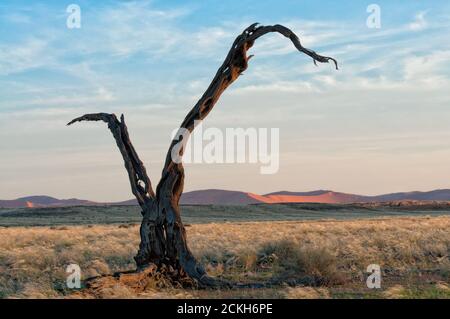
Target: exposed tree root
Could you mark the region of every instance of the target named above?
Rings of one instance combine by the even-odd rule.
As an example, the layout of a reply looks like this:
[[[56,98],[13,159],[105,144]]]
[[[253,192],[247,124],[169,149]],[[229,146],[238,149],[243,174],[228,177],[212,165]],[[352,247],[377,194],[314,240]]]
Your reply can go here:
[[[148,290],[177,289],[223,289],[232,288],[238,286],[221,279],[210,277],[205,278],[201,281],[195,280],[185,274],[181,274],[170,266],[164,265],[160,267],[154,264],[152,264],[142,269],[137,271],[118,272],[111,275],[106,275],[89,278],[84,281],[84,288],[75,294],[75,296],[88,296],[97,298],[101,298],[105,295],[105,291],[112,290],[119,286],[125,287],[137,295]]]
[[[186,275],[182,275],[176,270],[169,266],[165,266],[159,267],[153,264],[139,271],[118,272],[111,275],[107,275],[90,278],[84,281],[85,288],[77,292],[72,296],[98,298],[103,298],[108,292],[121,287],[131,291],[133,295],[138,297],[148,291],[160,291],[182,289],[228,289],[232,290],[247,289],[263,289],[284,286],[321,286],[321,284],[311,278],[296,279],[292,279],[273,278],[267,281],[261,282],[252,282],[248,283],[230,282],[222,279],[210,277],[204,282],[199,282]]]

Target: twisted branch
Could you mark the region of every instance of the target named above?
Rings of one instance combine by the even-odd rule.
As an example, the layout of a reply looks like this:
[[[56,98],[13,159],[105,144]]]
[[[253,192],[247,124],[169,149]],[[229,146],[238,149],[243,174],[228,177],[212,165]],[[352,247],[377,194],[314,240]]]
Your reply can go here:
[[[140,206],[144,209],[151,206],[151,205],[155,199],[155,195],[144,165],[140,159],[130,140],[126,124],[123,115],[121,115],[121,121],[118,120],[115,114],[101,113],[96,113],[92,114],[86,114],[71,121],[67,124],[68,126],[74,123],[84,121],[102,121],[107,123],[109,128],[115,139],[118,147],[122,155],[129,178],[132,192],[137,199]]]
[[[314,51],[303,47],[297,35],[287,27],[278,24],[270,26],[258,26],[258,23],[254,23],[247,28],[236,38],[229,51],[223,63],[217,72],[211,83],[203,95],[200,99],[187,115],[179,128],[193,132],[195,122],[203,120],[210,112],[223,92],[247,69],[249,60],[253,55],[247,56],[247,52],[253,45],[255,40],[268,33],[277,32],[290,39],[298,51],[310,56],[313,60],[314,64],[333,62],[337,70],[339,65],[334,58],[320,55]],[[177,203],[182,192],[184,172],[182,163],[175,163],[172,158],[173,148],[183,141],[180,137],[175,137],[170,145],[166,158],[161,180],[157,188],[157,197],[160,191],[164,186],[172,188],[172,196],[171,200]],[[179,156],[182,156],[184,149],[180,148]],[[167,183],[171,185],[164,185]]]

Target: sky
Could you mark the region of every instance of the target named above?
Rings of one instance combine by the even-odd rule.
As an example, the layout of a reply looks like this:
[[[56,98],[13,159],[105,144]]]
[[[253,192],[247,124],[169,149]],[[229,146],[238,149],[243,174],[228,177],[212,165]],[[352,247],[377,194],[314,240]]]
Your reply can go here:
[[[122,159],[111,135],[103,123],[84,123],[68,127],[64,124],[83,113],[105,112],[124,113],[132,140],[155,186],[158,182],[172,132],[206,89],[237,35],[254,21],[266,25],[279,23],[291,28],[300,38],[304,46],[337,59],[341,68],[337,71],[329,64],[314,65],[310,58],[297,52],[289,41],[275,33],[259,39],[250,52],[255,55],[246,71],[223,95],[202,126],[225,129],[231,127],[279,128],[280,140],[279,170],[276,174],[262,175],[259,163],[229,164],[185,164],[185,191],[212,188],[240,190],[262,194],[280,190],[303,191],[323,189],[372,195],[390,192],[450,188],[450,3],[446,1],[259,1],[71,1],[0,1],[0,199],[11,199],[28,195],[49,195],[61,198],[79,198],[102,201],[126,200],[132,197]],[[80,7],[81,28],[68,28],[66,9],[72,2]],[[368,27],[367,19],[373,12],[366,8],[375,3],[380,9],[380,28]]]

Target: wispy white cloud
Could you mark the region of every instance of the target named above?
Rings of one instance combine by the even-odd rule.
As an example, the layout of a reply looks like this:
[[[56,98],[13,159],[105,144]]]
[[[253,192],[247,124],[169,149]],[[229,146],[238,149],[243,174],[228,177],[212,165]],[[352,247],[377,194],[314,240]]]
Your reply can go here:
[[[46,54],[49,48],[49,44],[48,41],[32,37],[30,37],[18,43],[10,44],[0,44],[0,75],[8,75],[8,74],[20,72],[39,67],[44,66],[53,59]]]
[[[12,12],[14,13],[9,13],[0,15],[0,17],[4,20],[8,21],[14,24],[28,24],[32,21],[30,16],[22,12]]]

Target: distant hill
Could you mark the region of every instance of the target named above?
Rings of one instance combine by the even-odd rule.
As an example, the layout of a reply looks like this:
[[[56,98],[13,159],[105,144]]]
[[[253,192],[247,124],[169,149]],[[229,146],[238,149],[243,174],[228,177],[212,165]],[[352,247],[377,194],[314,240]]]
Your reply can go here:
[[[450,189],[439,189],[435,190],[426,192],[413,191],[415,192],[404,192],[394,193],[376,196],[372,197],[377,201],[388,201],[411,200],[429,200],[442,201],[446,201],[450,200]]]
[[[208,189],[206,190],[201,190],[183,193],[180,200],[181,204],[190,205],[203,205],[207,204],[226,205],[238,205],[253,204],[261,202],[254,198],[248,193],[237,191],[233,191],[214,189]]]
[[[92,201],[76,199],[58,199],[53,197],[47,196],[27,196],[29,197],[24,197],[13,200],[0,200],[0,207],[9,208],[32,207],[51,207],[74,206],[88,206],[101,205],[98,203],[92,202]]]
[[[254,204],[262,202],[252,197],[252,195],[256,196],[258,195],[238,191],[234,191],[215,189],[205,189],[207,190],[202,190],[187,192],[183,193],[179,202],[183,205],[211,205],[215,204],[220,205],[239,205]],[[131,200],[114,203],[116,205],[137,205],[137,201],[134,199]]]
[[[274,204],[275,203],[328,203],[335,204],[358,203],[370,203],[404,201],[450,201],[450,189],[442,189],[425,192],[416,191],[385,194],[376,196],[368,196],[344,193],[327,190],[319,190],[307,192],[300,192],[282,191],[261,195],[246,192],[214,189],[207,189],[183,193],[180,201],[182,205],[244,205],[262,203]],[[90,206],[107,205],[138,205],[135,199],[121,202],[109,203],[103,203],[77,199],[59,199],[47,196],[29,196],[11,200],[0,200],[0,207],[7,208],[36,207]]]

